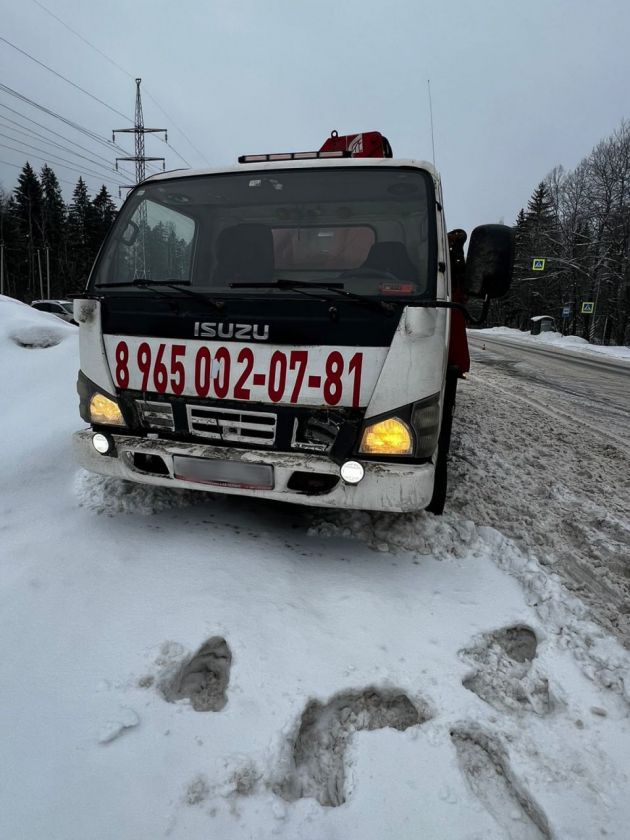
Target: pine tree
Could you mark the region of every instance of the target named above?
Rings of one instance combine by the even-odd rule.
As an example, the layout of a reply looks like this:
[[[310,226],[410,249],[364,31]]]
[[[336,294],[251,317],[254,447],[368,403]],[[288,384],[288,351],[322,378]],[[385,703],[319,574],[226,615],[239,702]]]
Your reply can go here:
[[[531,239],[536,242],[542,240],[549,231],[554,226],[555,214],[553,203],[548,185],[543,180],[537,187],[528,202],[527,212],[524,215]]]
[[[33,297],[40,293],[39,266],[37,259],[37,251],[41,251],[43,244],[42,234],[43,222],[42,216],[43,204],[42,188],[38,178],[28,161],[21,171],[9,211],[15,216],[17,228],[17,240],[14,246],[17,250],[17,281],[25,287],[25,295]]]
[[[73,197],[68,211],[67,228],[67,234],[69,281],[70,291],[78,291],[84,287],[94,258],[93,243],[93,235],[95,218],[95,212],[84,181],[80,176],[73,192]]]
[[[48,250],[48,256],[51,275],[51,297],[64,297],[64,266],[65,228],[66,210],[57,176],[47,164],[41,169],[41,183],[43,195],[42,216],[42,231],[44,248]]]
[[[92,240],[92,248],[94,255],[96,254],[115,219],[117,212],[116,207],[105,185],[102,185],[101,189],[92,202],[93,217]]]
[[[15,255],[15,244],[17,240],[17,221],[12,197],[0,190],[0,243],[4,247],[0,249],[3,259],[4,276],[3,293],[11,296],[15,295],[14,270],[16,266]]]

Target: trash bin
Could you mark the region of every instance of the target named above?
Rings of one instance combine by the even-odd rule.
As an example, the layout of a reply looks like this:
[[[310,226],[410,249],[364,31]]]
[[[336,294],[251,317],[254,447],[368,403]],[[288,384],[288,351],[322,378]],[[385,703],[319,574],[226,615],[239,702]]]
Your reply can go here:
[[[538,335],[545,332],[555,331],[555,321],[554,317],[545,315],[540,315],[530,318],[530,331],[531,335]]]

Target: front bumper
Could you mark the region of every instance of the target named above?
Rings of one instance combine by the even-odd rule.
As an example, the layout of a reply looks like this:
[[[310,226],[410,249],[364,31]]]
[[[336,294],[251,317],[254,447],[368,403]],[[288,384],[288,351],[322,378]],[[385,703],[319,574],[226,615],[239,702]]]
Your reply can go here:
[[[91,471],[145,484],[265,498],[313,506],[394,512],[422,511],[429,503],[433,494],[434,474],[434,463],[412,464],[391,464],[362,461],[365,471],[364,479],[358,485],[349,485],[340,480],[331,491],[312,495],[290,489],[287,485],[295,471],[339,476],[339,467],[326,457],[302,453],[258,451],[130,436],[114,433],[110,435],[114,442],[114,454],[101,455],[93,447],[91,430],[83,430],[73,434],[73,446],[76,458],[81,466]],[[255,489],[205,484],[174,478],[173,456],[179,456],[238,461],[245,463],[271,465],[274,471],[274,485],[272,490]],[[168,474],[160,475],[135,467],[134,454],[159,456],[164,461]]]

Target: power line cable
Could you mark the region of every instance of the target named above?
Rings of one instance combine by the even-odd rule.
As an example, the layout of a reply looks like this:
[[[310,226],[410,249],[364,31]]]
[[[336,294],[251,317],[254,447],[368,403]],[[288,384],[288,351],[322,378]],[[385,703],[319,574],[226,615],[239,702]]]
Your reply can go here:
[[[86,156],[52,140],[43,135],[28,128],[25,130],[4,125],[0,122],[0,126],[12,132],[24,135],[28,137],[34,135],[36,139],[42,140],[48,144],[56,147],[79,158],[85,160],[89,163],[98,167],[112,171],[113,167],[110,168],[110,162],[104,159],[105,163],[102,163],[98,160]],[[18,138],[9,137],[12,141],[19,142],[23,142]],[[5,121],[8,118],[0,116],[0,121]],[[8,120],[12,123],[16,123],[16,121]],[[1,135],[6,137],[8,135]]]
[[[110,105],[75,83],[52,68],[36,58],[26,51],[17,46],[1,35],[0,40],[48,71],[99,103],[114,113],[120,116],[124,119],[130,119]]]
[[[109,185],[112,189],[117,190],[119,185],[108,180],[93,176],[86,176],[90,178],[95,177],[95,182],[101,185]],[[81,171],[65,165],[59,164],[62,168],[67,169],[72,172],[77,172],[87,185],[85,178],[85,174]],[[16,164],[2,160],[0,163],[19,169],[23,169],[23,165]],[[74,188],[76,186],[76,182],[72,182],[58,177],[58,180]],[[30,159],[35,160],[40,160],[46,162],[47,159],[34,155],[30,155]],[[95,191],[98,187],[92,187]],[[4,147],[1,143],[0,147]]]
[[[126,155],[127,151],[116,143],[106,139],[89,129],[38,103],[23,94],[0,82],[0,91],[3,91],[16,98],[52,117],[59,120],[73,129],[106,147],[110,153],[114,154],[115,150]],[[19,112],[14,112],[27,119],[30,119]],[[4,104],[3,107],[9,107]]]
[[[6,165],[18,169],[23,169],[23,165],[17,164],[4,160],[0,159],[0,164]],[[74,188],[77,184],[57,176],[57,180],[61,183],[65,184]],[[91,184],[88,184],[86,180],[85,183],[91,190],[95,191],[99,188]],[[118,186],[114,184],[110,184],[110,186]],[[101,181],[101,186],[103,183]]]
[[[83,36],[38,0],[32,0],[36,5],[51,16],[89,47],[94,50],[125,75],[132,80],[136,77],[124,68],[108,55]],[[187,135],[167,113],[160,104],[145,87],[145,93],[153,102],[174,127],[186,140],[191,147],[209,166],[211,165],[205,156],[193,143]],[[185,164],[190,167],[191,165],[176,148],[175,149],[169,142],[165,143],[175,152]]]
[[[43,153],[51,158],[56,158],[63,162],[72,164],[77,167],[84,166],[86,171],[97,177],[109,177],[109,173],[113,170],[97,171],[94,169],[89,169],[83,164],[62,157],[56,152],[26,143],[19,138],[15,138],[0,131],[0,136],[11,141],[20,143],[23,147],[35,150]],[[120,176],[113,175],[111,180],[117,181]]]
[[[43,129],[47,132],[54,135],[59,138],[74,145],[79,148],[92,154],[96,157],[101,159],[109,165],[111,164],[111,160],[78,143],[43,124],[38,122],[1,102],[0,107]],[[13,122],[17,125],[24,128],[29,128],[22,124],[5,116],[0,115],[0,118]],[[33,131],[33,134],[38,134],[38,132]]]
[[[145,86],[145,93],[175,128],[187,141],[191,147],[209,166],[211,165],[205,156],[192,142],[182,129],[178,127],[176,123],[166,112],[163,108],[151,94]],[[187,166],[191,167],[191,164],[169,143],[165,141],[168,146],[174,151]]]
[[[58,165],[54,159],[55,158],[63,164],[69,164],[72,169],[80,173],[82,170],[78,168],[75,162],[65,159],[58,155],[30,144],[22,143],[22,146],[26,146],[36,151],[44,152],[45,157],[38,157],[46,162],[49,160]],[[14,147],[0,142],[0,147],[12,150],[20,153],[24,153],[24,149]],[[85,173],[90,174],[98,178],[105,177],[100,173],[84,168]],[[110,178],[110,182],[119,184],[114,178]],[[7,136],[0,133],[0,136]],[[120,182],[121,187],[124,182]]]
[[[94,50],[124,74],[130,78],[134,78],[129,72],[110,57],[89,41],[38,0],[33,0],[34,3],[44,11],[56,20],[84,43]]]
[[[105,146],[110,152],[115,151],[125,152],[125,150],[114,142],[106,139],[90,129],[86,128],[37,102],[4,84],[0,82],[0,90],[5,92],[19,99],[29,105],[63,122],[75,130],[86,135]]]

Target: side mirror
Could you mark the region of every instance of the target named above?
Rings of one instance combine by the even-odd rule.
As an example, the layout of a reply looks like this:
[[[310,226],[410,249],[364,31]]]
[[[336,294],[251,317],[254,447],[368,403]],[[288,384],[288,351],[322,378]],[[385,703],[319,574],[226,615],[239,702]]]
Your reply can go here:
[[[503,296],[509,291],[513,272],[515,241],[513,229],[505,225],[495,224],[478,226],[472,232],[466,261],[465,278],[465,290],[471,297],[494,298]]]
[[[139,226],[133,221],[129,220],[125,229],[120,237],[120,239],[124,245],[129,246],[133,245],[138,235],[139,231]]]

